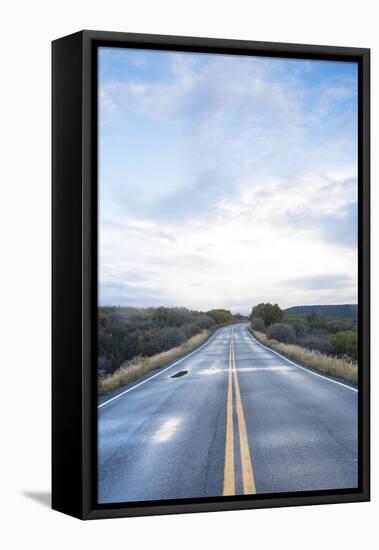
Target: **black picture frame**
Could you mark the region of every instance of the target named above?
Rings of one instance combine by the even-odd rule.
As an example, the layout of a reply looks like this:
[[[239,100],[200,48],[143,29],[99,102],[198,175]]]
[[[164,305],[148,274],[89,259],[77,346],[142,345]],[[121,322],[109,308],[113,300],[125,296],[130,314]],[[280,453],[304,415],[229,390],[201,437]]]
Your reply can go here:
[[[81,519],[113,518],[118,517],[321,504],[366,501],[370,499],[370,193],[370,50],[361,48],[259,42],[251,41],[106,32],[85,30],[52,42],[52,86],[53,104],[52,141],[53,219],[52,362],[52,508]],[[353,490],[317,491],[309,493],[242,496],[106,505],[96,504],[96,417],[97,397],[96,388],[97,278],[97,51],[98,46],[111,46],[246,55],[259,55],[303,59],[320,59],[358,62],[359,70],[359,154],[358,169],[359,193],[358,236],[359,240],[358,317],[359,345],[359,487]]]

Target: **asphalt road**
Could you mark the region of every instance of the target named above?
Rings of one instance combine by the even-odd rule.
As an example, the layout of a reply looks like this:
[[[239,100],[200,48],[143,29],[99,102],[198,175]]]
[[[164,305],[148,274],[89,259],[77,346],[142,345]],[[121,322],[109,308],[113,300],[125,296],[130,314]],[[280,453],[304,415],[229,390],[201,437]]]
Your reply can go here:
[[[255,494],[346,488],[357,487],[357,391],[353,388],[290,363],[253,340],[244,325],[222,328],[201,348],[174,366],[163,368],[103,399],[98,410],[98,503],[108,503],[248,494]],[[172,378],[175,373],[189,371],[184,375]]]

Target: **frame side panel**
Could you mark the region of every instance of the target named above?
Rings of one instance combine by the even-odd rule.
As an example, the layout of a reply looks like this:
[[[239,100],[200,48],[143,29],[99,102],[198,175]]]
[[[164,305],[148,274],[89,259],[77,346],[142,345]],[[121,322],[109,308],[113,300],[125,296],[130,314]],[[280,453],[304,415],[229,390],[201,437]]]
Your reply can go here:
[[[370,500],[371,459],[370,454],[370,403],[371,399],[370,392],[370,303],[371,299],[370,294],[370,161],[370,52],[368,49],[362,57],[362,105],[361,122],[362,126],[361,145],[361,183],[362,187],[361,202],[361,228],[362,236],[360,244],[361,266],[362,271],[361,280],[362,289],[360,306],[361,310],[362,336],[362,352],[361,356],[362,382],[360,389],[362,402],[362,436],[361,440],[362,446],[362,478],[363,490],[366,500]]]
[[[52,151],[52,215],[53,223],[52,276],[53,280],[52,293],[52,457],[52,508],[78,517],[82,517],[82,64],[82,32],[52,43],[52,98],[53,102]]]

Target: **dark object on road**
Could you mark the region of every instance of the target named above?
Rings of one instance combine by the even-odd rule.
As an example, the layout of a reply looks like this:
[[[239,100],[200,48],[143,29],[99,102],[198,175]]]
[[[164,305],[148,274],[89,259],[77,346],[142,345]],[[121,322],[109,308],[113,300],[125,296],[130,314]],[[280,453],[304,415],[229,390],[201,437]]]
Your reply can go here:
[[[171,376],[171,378],[176,378],[181,377],[187,374],[188,372],[188,370],[184,370],[186,371],[180,371]]]

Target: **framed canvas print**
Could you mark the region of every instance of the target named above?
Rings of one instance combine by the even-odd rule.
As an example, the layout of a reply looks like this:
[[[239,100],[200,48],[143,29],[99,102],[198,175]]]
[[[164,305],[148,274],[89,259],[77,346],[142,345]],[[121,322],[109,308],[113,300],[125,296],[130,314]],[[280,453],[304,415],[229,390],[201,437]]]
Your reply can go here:
[[[53,508],[82,519],[362,501],[369,498],[369,49],[85,31],[53,41]]]

